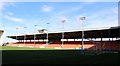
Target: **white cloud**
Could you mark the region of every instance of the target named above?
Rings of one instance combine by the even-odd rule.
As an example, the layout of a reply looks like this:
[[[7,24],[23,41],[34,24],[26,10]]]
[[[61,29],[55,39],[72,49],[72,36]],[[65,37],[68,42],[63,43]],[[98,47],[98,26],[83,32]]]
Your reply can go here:
[[[52,11],[52,7],[45,5],[44,4],[41,8],[42,11],[45,12],[51,12]]]
[[[9,15],[6,15],[3,17],[14,22],[20,22],[24,20],[21,18],[13,17]]]

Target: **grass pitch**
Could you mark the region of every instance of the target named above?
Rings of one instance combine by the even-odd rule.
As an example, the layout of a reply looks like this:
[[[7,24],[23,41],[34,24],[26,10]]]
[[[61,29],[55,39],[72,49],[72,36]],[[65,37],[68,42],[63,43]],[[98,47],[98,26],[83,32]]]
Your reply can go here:
[[[55,48],[29,48],[30,47],[0,46],[1,49],[0,50],[71,50],[71,49],[55,49]],[[72,50],[73,50],[73,49]]]
[[[107,53],[99,55],[85,55],[81,54],[81,51],[79,50],[61,50],[49,49],[41,48],[43,49],[37,48],[31,48],[15,47],[9,47],[6,46],[2,47],[2,59],[3,65],[6,64],[117,64],[120,62],[118,61],[119,55],[120,53]]]
[[[2,50],[56,50],[53,48],[32,48],[24,47],[20,47],[8,46],[1,46]]]

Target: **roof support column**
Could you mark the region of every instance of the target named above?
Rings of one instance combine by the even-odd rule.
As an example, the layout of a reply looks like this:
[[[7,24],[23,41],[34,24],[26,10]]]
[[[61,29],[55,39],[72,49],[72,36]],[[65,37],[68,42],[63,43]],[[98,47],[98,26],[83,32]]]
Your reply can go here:
[[[101,51],[102,47],[102,38],[103,40],[102,35],[103,33],[101,31],[101,40],[100,45],[97,46],[99,46],[98,49],[99,50]]]
[[[24,35],[24,44],[25,46],[26,35]]]
[[[109,40],[110,42],[110,30],[108,30]]]

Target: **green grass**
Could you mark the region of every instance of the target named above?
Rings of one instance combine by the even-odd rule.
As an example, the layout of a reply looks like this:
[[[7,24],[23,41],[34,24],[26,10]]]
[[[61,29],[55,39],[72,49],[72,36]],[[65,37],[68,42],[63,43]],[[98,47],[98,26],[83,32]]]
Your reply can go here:
[[[70,50],[68,49],[61,49],[49,48],[32,48],[24,47],[20,47],[8,46],[0,46],[1,50]]]
[[[81,51],[77,50],[69,50],[71,51],[67,50],[68,51],[64,50],[59,50],[49,49],[41,48],[43,49],[39,48],[31,48],[15,47],[11,47],[5,46],[3,47],[2,48],[2,60],[3,64],[118,64],[119,62],[118,60],[120,53],[107,53],[99,55],[85,55],[81,54]]]

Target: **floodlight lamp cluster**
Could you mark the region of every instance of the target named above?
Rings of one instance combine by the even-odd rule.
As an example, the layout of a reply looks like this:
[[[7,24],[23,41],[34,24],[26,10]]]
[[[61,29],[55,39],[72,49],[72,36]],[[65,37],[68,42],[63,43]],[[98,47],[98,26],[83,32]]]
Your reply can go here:
[[[85,20],[87,18],[85,17],[80,17],[80,20]]]

